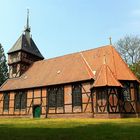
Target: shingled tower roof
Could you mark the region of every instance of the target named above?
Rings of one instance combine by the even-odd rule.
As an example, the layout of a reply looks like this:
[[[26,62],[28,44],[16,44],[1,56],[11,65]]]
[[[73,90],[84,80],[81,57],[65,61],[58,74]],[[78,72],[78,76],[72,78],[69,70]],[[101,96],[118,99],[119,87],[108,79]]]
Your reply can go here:
[[[32,54],[39,57],[39,58],[44,59],[44,58],[37,47],[30,35],[29,19],[29,12],[28,10],[27,18],[27,22],[24,32],[19,38],[13,46],[8,52],[8,54],[13,53],[19,51],[24,51],[28,53]]]
[[[8,54],[19,51],[24,51],[30,53],[39,57],[43,59],[44,59],[44,58],[37,47],[32,38],[30,38],[30,44],[28,41],[25,34],[22,34],[13,46],[8,52]]]

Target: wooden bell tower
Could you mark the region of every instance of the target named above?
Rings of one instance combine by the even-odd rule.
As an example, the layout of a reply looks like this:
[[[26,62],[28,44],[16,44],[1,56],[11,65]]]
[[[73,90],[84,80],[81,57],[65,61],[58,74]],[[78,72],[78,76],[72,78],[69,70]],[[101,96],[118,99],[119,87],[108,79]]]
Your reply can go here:
[[[36,61],[43,60],[44,58],[40,52],[36,45],[31,37],[30,32],[31,31],[29,25],[29,9],[27,12],[27,23],[24,32],[19,38],[13,46],[8,52],[8,57],[9,73],[9,78],[12,78],[19,77],[29,68],[32,63]]]

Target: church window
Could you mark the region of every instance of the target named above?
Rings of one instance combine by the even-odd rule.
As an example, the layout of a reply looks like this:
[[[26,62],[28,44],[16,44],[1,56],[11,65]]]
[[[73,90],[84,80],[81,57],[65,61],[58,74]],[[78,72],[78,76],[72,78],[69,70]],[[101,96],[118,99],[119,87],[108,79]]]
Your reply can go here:
[[[20,109],[20,94],[17,92],[15,96],[15,109]]]
[[[130,89],[130,84],[129,83],[125,83],[124,85],[123,83],[123,89],[122,90],[123,96],[123,100],[126,101],[130,101],[131,100]]]
[[[56,90],[54,88],[50,88],[48,91],[49,99],[49,107],[56,107]]]
[[[61,88],[58,88],[57,95],[57,107],[63,107],[64,105],[64,91],[63,87],[59,87]]]
[[[63,107],[64,105],[64,91],[63,87],[57,87],[55,88],[49,88],[47,89],[49,97],[49,107]]]
[[[22,92],[21,97],[21,109],[25,109],[26,108],[27,98],[27,92]]]
[[[106,99],[106,94],[104,90],[100,90],[97,95],[98,100],[101,100]]]
[[[19,91],[21,92],[17,92],[15,95],[15,109],[25,109],[26,108],[27,96],[27,92],[21,91],[23,92]]]
[[[81,85],[77,84],[75,85],[73,85],[72,88],[72,102],[73,106],[81,106],[82,104],[82,90]]]
[[[3,93],[5,94],[2,96],[4,96],[3,105],[3,109],[4,111],[8,111],[9,109],[9,96],[11,96],[7,93]]]

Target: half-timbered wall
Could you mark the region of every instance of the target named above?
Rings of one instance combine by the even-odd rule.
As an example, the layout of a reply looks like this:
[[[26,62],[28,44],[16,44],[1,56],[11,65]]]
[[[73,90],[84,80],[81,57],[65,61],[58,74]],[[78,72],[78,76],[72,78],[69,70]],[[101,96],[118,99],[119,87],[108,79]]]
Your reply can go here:
[[[15,52],[9,55],[8,56],[8,64],[16,63],[17,62],[21,61],[21,52]]]
[[[122,82],[123,87],[122,88],[112,87],[106,87],[98,88],[94,89],[92,93],[93,95],[93,99],[95,114],[101,113],[102,114],[111,113],[109,114],[115,113],[130,114],[139,113],[140,104],[138,88],[138,84],[136,82],[124,81],[126,82]]]
[[[40,106],[41,108],[41,115],[45,117],[49,114],[49,115],[54,114],[66,114],[85,113],[92,113],[92,109],[91,94],[90,90],[91,86],[89,82],[87,83],[76,83],[69,85],[52,86],[50,87],[39,88],[27,90],[18,91],[8,92],[9,94],[9,110],[7,111],[3,110],[4,99],[4,95],[8,93],[5,92],[0,94],[0,115],[13,116],[33,116],[33,110],[34,106]],[[27,93],[26,108],[19,107],[18,109],[14,108],[16,107],[15,101],[17,92],[18,93],[22,93],[20,92]],[[54,106],[49,103],[52,100],[50,100],[52,92],[54,94],[55,102],[56,102]],[[77,94],[79,95],[75,98],[77,101],[81,100],[81,103],[73,104],[73,98],[74,98],[73,94]],[[76,89],[77,90],[74,89],[78,87],[78,90]]]
[[[137,113],[138,110],[136,110],[136,105],[139,101],[138,99],[138,95],[139,93],[137,89],[136,91],[136,87],[137,83],[131,82],[122,82],[123,88],[122,87],[122,91],[121,93],[123,98],[120,99],[120,112],[123,113]]]
[[[107,94],[106,89],[98,89],[96,92],[96,113],[99,112],[97,113],[102,113],[107,112]]]
[[[19,51],[17,52],[13,52],[15,53],[8,54],[8,58],[9,72],[9,78],[18,77],[24,73],[29,67],[32,63],[36,61],[41,60],[41,58],[39,58],[39,57],[28,53],[23,51]]]
[[[41,116],[44,117],[51,117],[51,115],[57,115],[62,114],[62,116],[70,114],[82,114],[91,113],[92,115],[101,114],[115,114],[119,113],[126,114],[139,113],[140,111],[140,103],[138,91],[138,84],[136,87],[136,83],[132,83],[132,82],[128,84],[129,86],[122,88],[110,87],[98,88],[92,91],[92,94],[90,90],[91,86],[90,82],[81,83],[77,83],[62,85],[54,86],[25,90],[0,93],[0,115],[3,116],[26,116],[33,117],[34,107],[38,105],[41,109]],[[15,104],[16,94],[21,92],[23,93],[27,93],[26,98],[26,107],[22,107],[16,108]],[[128,91],[128,93],[125,92]],[[4,96],[7,95],[9,96]]]
[[[71,85],[65,85],[64,88],[64,106],[62,107],[57,106],[53,107],[49,107],[48,109],[48,113],[50,114],[54,114],[56,113],[60,114],[62,113],[66,114],[83,113],[91,113],[92,111],[91,93],[90,90],[91,86],[90,83],[75,83]],[[72,95],[77,93],[78,95],[79,96],[75,95],[77,96]],[[81,99],[81,104],[80,102]]]

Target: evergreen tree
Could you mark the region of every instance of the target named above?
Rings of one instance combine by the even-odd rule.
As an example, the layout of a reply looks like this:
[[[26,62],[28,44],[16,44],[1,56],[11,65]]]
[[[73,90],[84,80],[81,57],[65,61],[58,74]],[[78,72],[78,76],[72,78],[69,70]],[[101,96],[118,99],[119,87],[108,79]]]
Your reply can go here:
[[[1,44],[0,45],[0,86],[3,84],[8,77],[8,69],[6,61],[6,57],[4,53],[4,50]]]

